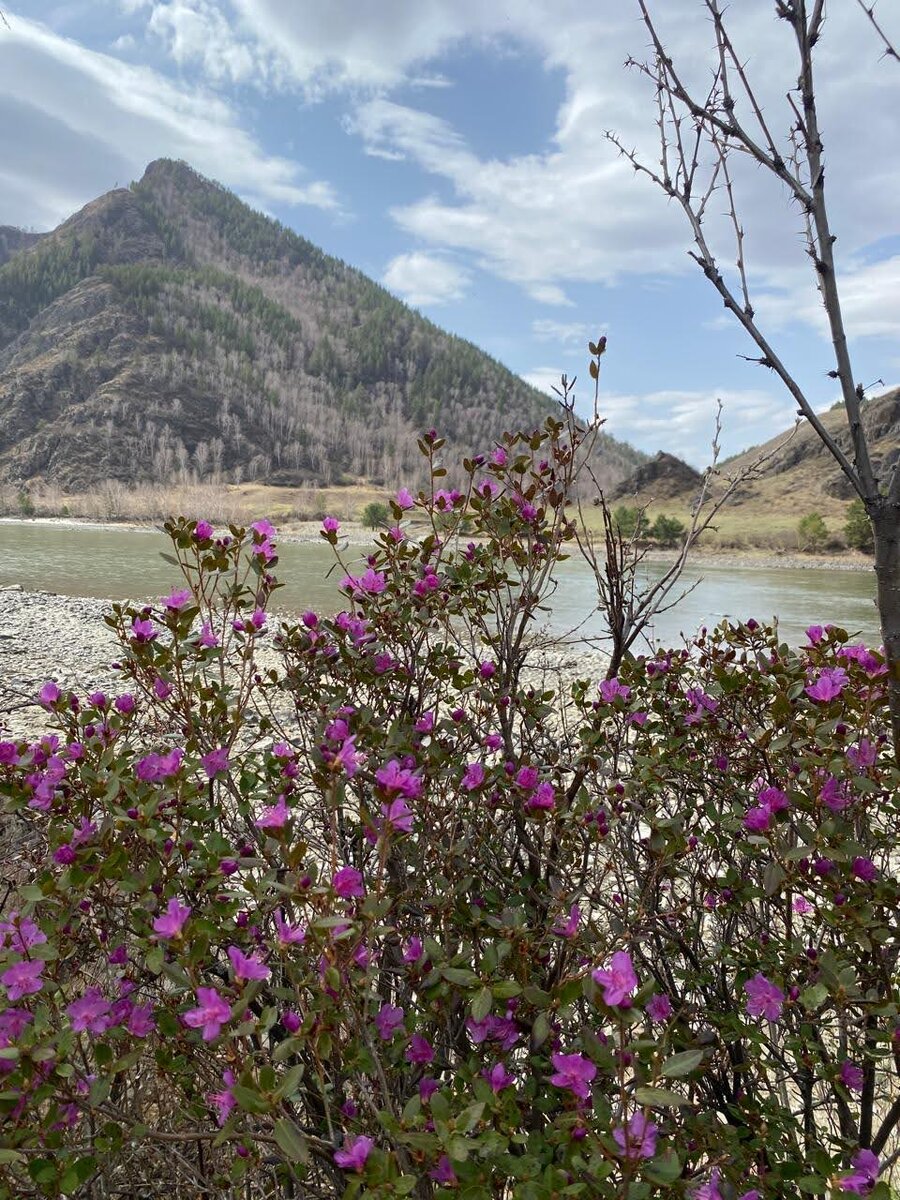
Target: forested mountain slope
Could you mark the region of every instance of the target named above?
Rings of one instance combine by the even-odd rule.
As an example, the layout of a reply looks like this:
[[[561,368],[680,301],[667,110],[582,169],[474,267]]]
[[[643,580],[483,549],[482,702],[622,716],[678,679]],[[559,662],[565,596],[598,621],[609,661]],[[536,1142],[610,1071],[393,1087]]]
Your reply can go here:
[[[447,459],[486,447],[506,429],[533,426],[553,409],[548,399],[473,345],[438,328],[369,279],[181,163],[160,159],[149,166],[139,183],[105,194],[41,239],[10,236],[11,256],[0,268],[0,481],[45,480],[75,490],[103,480],[257,480],[285,484],[362,479],[390,486],[419,476],[416,434],[434,425],[448,441]],[[644,458],[626,445],[605,438],[598,466],[605,483],[627,476]]]

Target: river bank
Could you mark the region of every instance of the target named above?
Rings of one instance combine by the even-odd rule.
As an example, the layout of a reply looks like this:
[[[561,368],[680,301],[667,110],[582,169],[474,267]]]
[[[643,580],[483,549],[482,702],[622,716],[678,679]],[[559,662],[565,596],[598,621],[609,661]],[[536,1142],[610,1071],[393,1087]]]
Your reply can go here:
[[[698,566],[798,570],[870,571],[874,569],[871,556],[848,550],[827,554],[796,553],[749,548],[738,550],[706,549],[701,543],[691,551],[690,560]],[[160,533],[163,524],[156,521],[95,521],[82,518],[39,516],[29,518],[1,516],[0,526],[46,527],[52,529],[96,530],[143,533]],[[278,541],[298,545],[322,544],[320,521],[293,521],[278,527]],[[342,520],[340,534],[342,543],[354,547],[371,547],[375,533],[358,522]],[[675,554],[672,550],[648,548],[645,555],[646,562],[670,564]]]

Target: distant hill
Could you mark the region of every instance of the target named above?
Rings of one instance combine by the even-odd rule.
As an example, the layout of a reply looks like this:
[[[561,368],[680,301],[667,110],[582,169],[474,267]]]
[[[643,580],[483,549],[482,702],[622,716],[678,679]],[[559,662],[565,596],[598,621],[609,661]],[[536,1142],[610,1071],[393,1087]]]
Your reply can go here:
[[[548,399],[469,342],[447,334],[367,278],[275,221],[268,219],[183,163],[158,159],[135,185],[106,193],[43,237],[5,228],[0,236],[0,482],[43,480],[75,491],[109,478],[125,482],[182,478],[292,485],[360,480],[389,485],[414,479],[422,469],[415,436],[433,426],[447,439],[447,461],[486,447],[506,429],[534,427],[554,408]],[[611,485],[631,472],[645,457],[626,445],[604,437],[597,465],[604,484]]]
[[[722,462],[712,493],[763,457],[766,461],[758,473],[742,482],[727,508],[731,530],[739,529],[743,520],[748,529],[795,525],[802,516],[815,510],[830,522],[832,530],[841,528],[853,491],[835,462],[809,424],[803,421],[795,431],[784,430],[762,445],[751,448]],[[690,468],[677,460],[661,464],[672,456],[659,455],[618,485],[614,494],[632,496],[634,502],[671,510],[688,508],[697,491],[697,478]],[[868,436],[873,465],[881,480],[886,482],[891,469],[900,459],[900,387],[863,402],[862,420]],[[819,417],[840,448],[853,460],[844,408],[838,404]]]

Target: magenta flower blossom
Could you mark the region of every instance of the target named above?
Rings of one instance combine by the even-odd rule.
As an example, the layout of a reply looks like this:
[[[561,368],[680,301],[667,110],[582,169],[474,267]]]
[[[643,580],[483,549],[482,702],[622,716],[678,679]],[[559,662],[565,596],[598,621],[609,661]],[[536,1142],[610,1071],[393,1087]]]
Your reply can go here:
[[[805,630],[808,639],[812,645],[818,645],[823,639],[825,631],[821,625],[812,625]]]
[[[517,772],[515,778],[515,783],[520,787],[526,790],[532,790],[537,786],[539,779],[539,773],[536,767],[530,766],[523,766]]]
[[[340,1167],[346,1170],[363,1171],[374,1144],[373,1139],[367,1136],[346,1137],[343,1148],[334,1152],[334,1161]]]
[[[819,672],[815,682],[805,687],[805,692],[810,698],[820,702],[828,702],[838,697],[850,681],[846,671],[840,668],[826,668]]]
[[[290,945],[301,944],[305,941],[306,934],[305,929],[298,925],[292,925],[285,920],[282,909],[276,911],[274,918],[278,937],[279,944],[283,949]]]
[[[602,700],[607,703],[612,703],[621,698],[625,703],[629,700],[631,693],[631,688],[621,684],[617,678],[603,680],[599,686],[599,692]]]
[[[876,745],[864,737],[856,744],[849,747],[846,752],[846,756],[851,765],[858,771],[862,772],[874,765],[877,758],[877,749]]]
[[[266,519],[261,519],[251,524],[250,529],[264,539],[270,539],[277,536],[277,529]]]
[[[420,797],[422,790],[422,781],[421,777],[408,768],[403,768],[397,759],[391,759],[386,765],[375,772],[375,779],[388,794],[398,793],[409,799],[414,799]]]
[[[403,1023],[404,1012],[402,1008],[385,1003],[374,1018],[374,1023],[381,1039],[389,1042]]]
[[[115,708],[121,715],[127,715],[133,712],[135,708],[135,700],[133,695],[129,693],[124,693],[115,698],[114,703]]]
[[[204,1041],[213,1041],[219,1034],[222,1027],[231,1017],[231,1010],[229,1005],[214,988],[198,987],[196,991],[198,1007],[184,1013],[182,1019],[185,1024],[192,1028],[202,1029],[202,1037]]]
[[[718,1168],[713,1168],[711,1172],[709,1181],[701,1185],[691,1193],[692,1200],[724,1200],[719,1187],[721,1176]]]
[[[340,528],[340,521],[333,517],[326,517],[322,522],[322,531],[327,535],[332,535],[337,533]]]
[[[202,756],[201,762],[208,779],[212,779],[217,775],[228,770],[229,762],[229,752],[227,747],[220,747]]]
[[[226,1068],[222,1075],[224,1087],[221,1092],[208,1094],[207,1099],[211,1106],[217,1110],[217,1123],[220,1127],[224,1125],[237,1103],[231,1090],[236,1081],[234,1073]]]
[[[157,676],[153,682],[153,691],[156,698],[161,701],[165,701],[171,694],[173,690],[173,686],[161,677]]]
[[[612,956],[609,967],[605,969],[595,969],[592,973],[593,981],[603,989],[603,1001],[610,1007],[629,1007],[633,994],[638,986],[638,980],[634,970],[630,955],[624,951],[617,951]]]
[[[880,1163],[878,1158],[870,1149],[861,1149],[851,1158],[851,1163],[854,1169],[851,1174],[838,1179],[837,1186],[843,1191],[859,1195],[866,1195],[874,1188],[880,1169]]]
[[[762,974],[758,972],[755,976],[745,982],[744,989],[748,997],[745,1008],[748,1015],[753,1016],[764,1016],[768,1019],[774,1021],[780,1019],[782,1007],[786,997],[784,992]]]
[[[426,1076],[421,1079],[419,1085],[419,1095],[423,1103],[427,1103],[437,1090],[439,1090],[440,1084],[436,1079]]]
[[[231,945],[227,952],[232,965],[236,981],[240,983],[268,979],[271,973],[269,968],[254,954],[246,956],[237,946]]]
[[[39,692],[39,699],[42,705],[46,707],[50,707],[59,701],[62,695],[61,690],[56,683],[52,681],[47,681],[41,688]]]
[[[207,540],[212,538],[214,531],[213,527],[207,520],[198,520],[194,530],[194,537],[199,540]]]
[[[665,994],[654,994],[648,1001],[645,1007],[647,1013],[653,1021],[660,1022],[665,1022],[672,1016],[673,1008],[669,997]]]
[[[74,1032],[87,1031],[98,1034],[103,1033],[110,1025],[110,1003],[96,987],[90,987],[83,996],[67,1005],[66,1010]]]
[[[852,872],[855,877],[865,882],[872,882],[878,877],[878,871],[871,859],[861,856],[853,858],[852,868]]]
[[[14,951],[21,953],[25,953],[35,945],[47,943],[47,937],[39,927],[29,917],[20,917],[18,912],[12,911],[7,921],[0,921],[0,948],[5,946]]]
[[[797,896],[792,903],[792,908],[794,912],[800,915],[807,915],[813,911],[813,907],[807,899],[802,896]]]
[[[818,800],[833,812],[843,811],[849,804],[851,798],[845,785],[837,780],[834,776],[830,774],[826,776],[823,786],[819,791]]]
[[[547,782],[541,782],[535,789],[526,801],[525,807],[532,810],[552,810],[555,806],[555,790],[551,784]]]
[[[175,611],[179,611],[190,603],[193,597],[190,589],[186,588],[182,589],[177,589],[161,600],[161,602],[168,610]]]
[[[413,507],[416,501],[405,487],[401,487],[396,494],[395,501],[397,505],[401,510],[405,511]]]
[[[176,774],[180,768],[184,752],[181,748],[173,748],[168,754],[162,755],[151,753],[138,761],[135,767],[135,776],[144,782],[159,782]]]
[[[280,794],[275,805],[265,809],[261,815],[254,823],[256,827],[266,829],[282,829],[290,816],[285,794]]]
[[[365,896],[365,890],[362,875],[360,871],[350,866],[345,866],[337,870],[332,878],[332,886],[337,895],[345,899]]]
[[[626,1126],[613,1129],[613,1138],[619,1147],[622,1157],[631,1160],[643,1158],[651,1158],[655,1155],[658,1130],[658,1126],[653,1123],[640,1111],[631,1116]]]
[[[862,1092],[864,1083],[864,1073],[861,1067],[849,1060],[845,1060],[841,1066],[839,1079],[848,1090],[859,1093]]]
[[[450,1160],[447,1154],[442,1154],[437,1163],[429,1172],[429,1178],[441,1185],[451,1186],[459,1181],[454,1171]]]
[[[184,926],[192,910],[190,906],[182,906],[176,897],[169,900],[166,912],[156,918],[153,922],[153,928],[157,935],[165,939],[181,937]]]
[[[587,1100],[590,1095],[590,1083],[595,1078],[597,1071],[596,1065],[579,1053],[567,1054],[558,1053],[551,1054],[551,1061],[554,1071],[551,1081],[556,1087],[569,1090],[581,1100]]]
[[[470,792],[479,788],[483,784],[485,776],[485,767],[479,762],[473,762],[467,764],[461,783],[463,789]]]
[[[135,617],[132,622],[132,636],[138,643],[146,643],[151,641],[158,637],[158,631],[150,619]]]
[[[8,967],[0,976],[0,983],[6,989],[8,1000],[13,1002],[25,996],[39,992],[43,986],[43,980],[40,978],[45,965],[43,961],[37,960],[23,960]]]
[[[349,735],[334,754],[333,763],[345,772],[348,778],[352,778],[356,773],[361,763],[365,762],[366,755],[356,750],[355,743],[355,735]]]
[[[403,962],[408,965],[418,962],[423,953],[423,945],[421,939],[413,934],[405,948],[403,954]]]
[[[388,803],[382,803],[381,810],[385,825],[398,832],[407,833],[412,832],[414,816],[403,797],[398,797]]]
[[[155,1021],[152,1006],[146,1005],[144,1006],[134,1006],[129,1013],[126,1027],[129,1033],[136,1037],[147,1037],[155,1027]]]
[[[492,453],[489,460],[490,465],[501,468],[507,464],[507,451],[502,447],[498,446]]]
[[[501,1062],[497,1062],[489,1069],[482,1070],[481,1075],[489,1084],[492,1090],[496,1094],[508,1087],[514,1085],[515,1081],[515,1076],[507,1071],[505,1065]]]
[[[434,1051],[430,1042],[420,1034],[414,1034],[405,1052],[405,1057],[408,1062],[420,1065],[428,1065],[433,1061]]]
[[[561,917],[551,930],[554,935],[568,939],[574,937],[577,933],[580,923],[581,917],[581,913],[577,904],[571,906],[568,916],[564,921]]]
[[[765,832],[769,829],[772,817],[772,812],[768,807],[762,806],[754,806],[748,810],[743,819],[743,825],[748,832],[759,833]]]
[[[219,644],[219,638],[213,631],[210,622],[206,621],[202,625],[198,640],[199,645],[204,648],[216,648]]]

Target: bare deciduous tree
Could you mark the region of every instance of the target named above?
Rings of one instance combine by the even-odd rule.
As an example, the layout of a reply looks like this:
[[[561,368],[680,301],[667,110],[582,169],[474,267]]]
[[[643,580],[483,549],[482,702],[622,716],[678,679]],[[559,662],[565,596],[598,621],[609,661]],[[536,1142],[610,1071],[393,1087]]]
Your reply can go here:
[[[752,360],[776,374],[864,504],[874,531],[877,598],[888,668],[888,686],[895,752],[900,756],[900,470],[896,466],[888,479],[879,479],[872,462],[863,421],[865,391],[854,375],[843,316],[826,192],[823,139],[819,121],[814,60],[825,22],[825,0],[775,0],[774,15],[787,26],[795,44],[798,72],[796,85],[787,93],[789,123],[783,147],[776,140],[744,61],[732,40],[721,0],[700,0],[712,24],[714,47],[710,84],[706,92],[694,92],[667,49],[647,0],[636,0],[650,40],[650,57],[645,61],[630,59],[628,64],[653,83],[656,96],[661,152],[658,165],[647,165],[612,132],[607,135],[631,164],[680,205],[694,237],[692,256],[759,352]],[[744,252],[744,227],[739,214],[733,166],[742,155],[777,179],[799,208],[809,254],[829,327],[834,363],[826,374],[839,385],[849,430],[850,448],[847,454],[818,418],[813,400],[765,333],[754,309]],[[735,272],[726,276],[719,263],[704,225],[713,196],[724,197],[735,245]],[[877,20],[874,6],[857,0],[886,49],[883,55],[898,60],[894,47]]]

